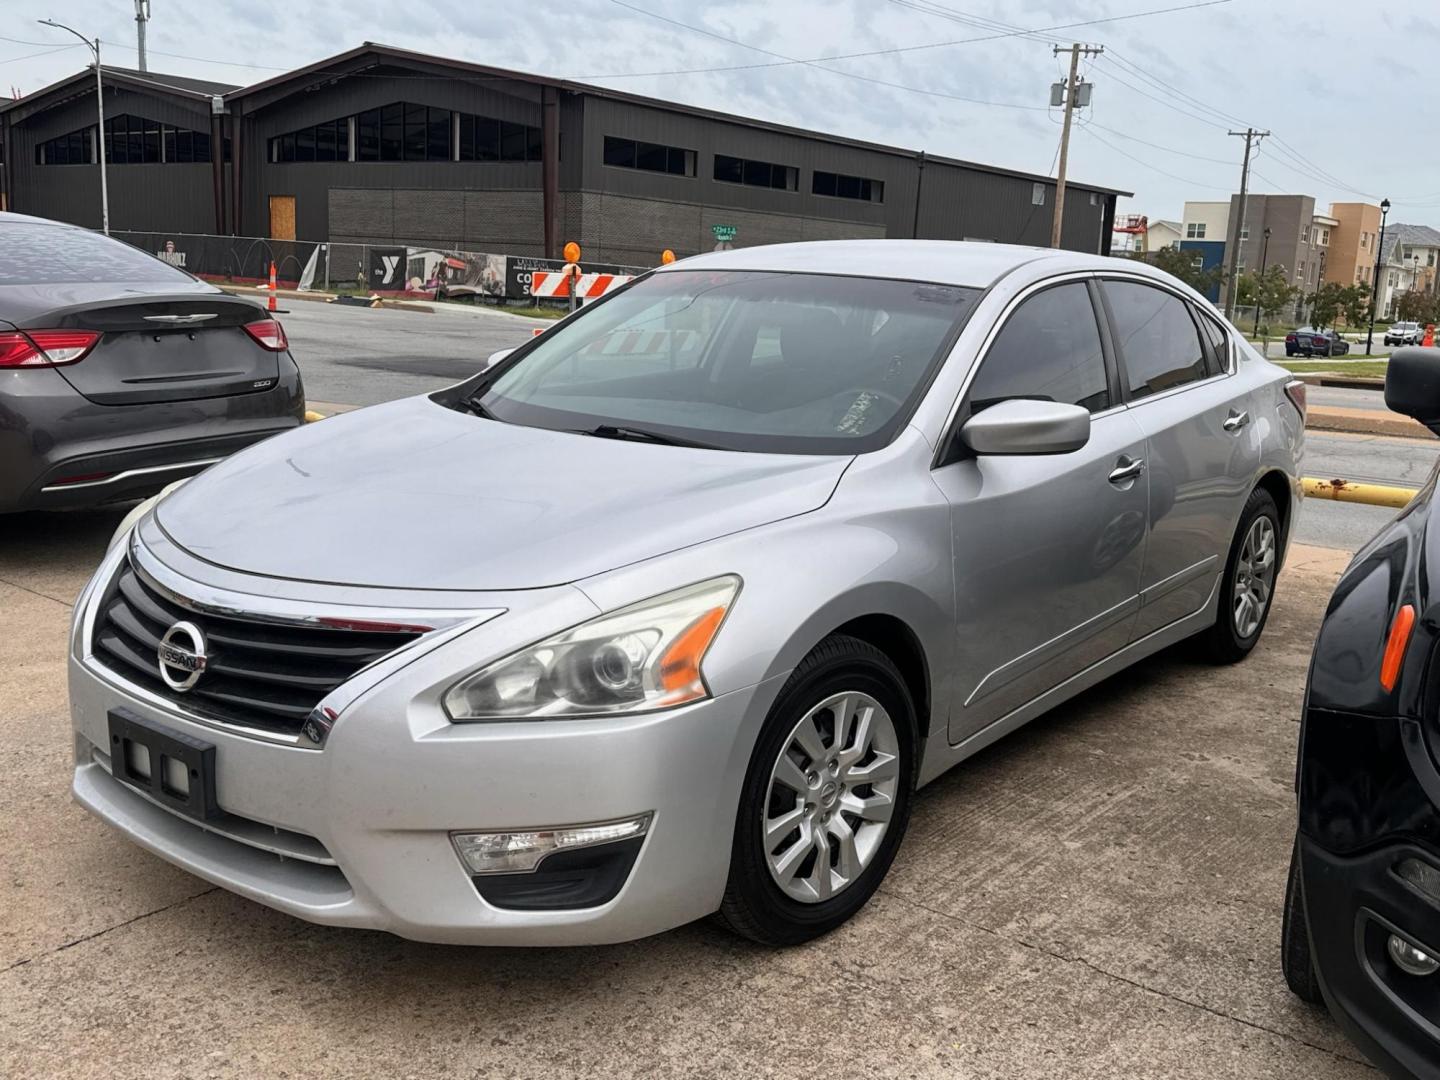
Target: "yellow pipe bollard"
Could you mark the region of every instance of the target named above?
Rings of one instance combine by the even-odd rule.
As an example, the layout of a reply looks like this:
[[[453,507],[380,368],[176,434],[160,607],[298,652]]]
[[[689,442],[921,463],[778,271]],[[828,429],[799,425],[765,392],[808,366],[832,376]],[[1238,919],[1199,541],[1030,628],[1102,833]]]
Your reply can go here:
[[[1339,478],[1326,480],[1306,476],[1303,480],[1304,495],[1308,497],[1386,507],[1399,508],[1406,506],[1417,493],[1417,489],[1395,486],[1347,481]]]
[[[324,419],[328,415],[311,410],[306,410],[304,417],[304,422],[308,424]]]

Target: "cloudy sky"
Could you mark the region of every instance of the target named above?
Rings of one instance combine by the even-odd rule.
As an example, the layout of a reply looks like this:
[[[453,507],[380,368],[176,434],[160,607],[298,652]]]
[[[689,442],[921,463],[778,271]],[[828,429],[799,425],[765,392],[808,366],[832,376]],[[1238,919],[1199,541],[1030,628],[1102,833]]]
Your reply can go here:
[[[1231,0],[1160,14],[1138,13],[1188,5],[1196,0],[624,0],[533,0],[529,3],[467,3],[462,0],[347,0],[342,6],[301,0],[153,0],[149,33],[150,69],[242,84],[343,51],[365,40],[579,80],[799,126],[1052,175],[1060,133],[1060,111],[1047,108],[1049,84],[1063,78],[1063,60],[1051,55],[1053,42],[1104,44],[1105,55],[1081,65],[1094,95],[1071,142],[1071,177],[1136,192],[1120,210],[1177,219],[1186,199],[1222,199],[1237,188],[1242,141],[1225,130],[1250,125],[1274,132],[1261,146],[1252,184],[1259,191],[1312,194],[1318,202],[1392,199],[1391,220],[1440,225],[1440,85],[1433,76],[1440,36],[1435,0]],[[77,70],[89,59],[82,45],[34,20],[53,16],[102,41],[107,64],[135,66],[133,0],[0,0],[0,88],[28,93]]]

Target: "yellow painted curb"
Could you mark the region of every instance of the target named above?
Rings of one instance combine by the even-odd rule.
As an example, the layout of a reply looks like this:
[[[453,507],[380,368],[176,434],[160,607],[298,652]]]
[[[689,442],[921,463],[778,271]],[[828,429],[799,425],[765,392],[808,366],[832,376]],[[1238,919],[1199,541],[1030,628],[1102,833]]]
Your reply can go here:
[[[311,410],[307,410],[304,415],[304,419],[306,423],[312,423],[326,418],[326,414],[321,413]]]
[[[1308,497],[1386,507],[1399,508],[1406,506],[1417,493],[1417,489],[1379,484],[1352,482],[1337,478],[1328,480],[1307,477],[1303,479],[1304,495]]]

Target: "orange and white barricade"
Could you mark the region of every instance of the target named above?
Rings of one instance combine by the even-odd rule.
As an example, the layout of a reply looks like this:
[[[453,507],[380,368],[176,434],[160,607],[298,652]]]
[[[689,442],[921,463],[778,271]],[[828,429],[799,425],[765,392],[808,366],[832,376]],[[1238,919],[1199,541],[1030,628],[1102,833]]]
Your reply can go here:
[[[583,273],[577,276],[574,296],[583,300],[594,300],[632,280],[634,275],[594,273]],[[530,292],[533,297],[552,298],[562,298],[571,296],[571,276],[562,271],[532,271]]]

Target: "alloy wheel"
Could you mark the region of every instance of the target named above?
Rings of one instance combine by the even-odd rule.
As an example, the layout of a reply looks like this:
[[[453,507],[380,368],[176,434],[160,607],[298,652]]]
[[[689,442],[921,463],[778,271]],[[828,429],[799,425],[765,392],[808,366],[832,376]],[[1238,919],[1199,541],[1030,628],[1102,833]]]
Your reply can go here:
[[[900,746],[895,724],[887,710],[869,694],[853,691],[831,695],[809,710],[787,737],[771,772],[761,823],[763,848],[772,878],[788,897],[806,904],[826,901],[853,884],[875,857],[891,821],[900,781]]]
[[[1233,594],[1233,616],[1235,633],[1242,639],[1248,639],[1258,631],[1272,594],[1276,562],[1276,536],[1274,526],[1270,518],[1263,515],[1254,520],[1248,531],[1237,560]]]

